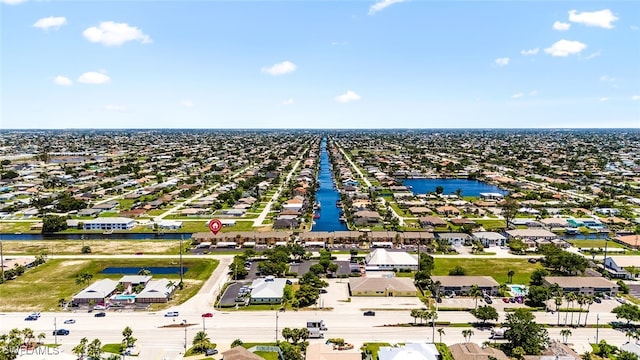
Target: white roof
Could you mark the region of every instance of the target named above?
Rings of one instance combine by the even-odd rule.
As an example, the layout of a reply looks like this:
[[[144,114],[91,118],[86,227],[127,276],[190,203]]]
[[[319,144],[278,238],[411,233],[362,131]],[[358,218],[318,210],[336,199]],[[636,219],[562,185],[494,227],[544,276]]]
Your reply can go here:
[[[144,290],[139,293],[135,298],[166,298],[173,289],[173,287],[167,287],[169,280],[165,278],[161,279],[151,281],[145,286]]]
[[[83,299],[81,298],[89,299],[93,299],[98,298],[105,297],[110,294],[116,289],[118,282],[114,280],[108,279],[102,279],[90,285],[72,298],[77,299]]]
[[[135,223],[135,220],[129,218],[119,217],[102,217],[104,218],[99,218],[88,220],[83,221],[86,225],[86,223],[95,224],[124,224]]]
[[[262,298],[283,298],[283,293],[284,287],[286,284],[286,278],[260,278],[253,281],[251,285],[251,299]]]
[[[437,360],[439,357],[439,353],[434,344],[416,343],[409,343],[405,345],[397,347],[390,347],[386,346],[380,347],[378,354],[379,360]]]
[[[507,233],[512,236],[515,237],[557,237],[557,235],[547,230],[543,229],[518,229],[516,230],[508,230]]]
[[[388,265],[406,265],[417,266],[418,262],[417,258],[405,252],[390,252],[383,249],[376,249],[367,256],[367,266]]]
[[[634,266],[636,267],[640,267],[640,256],[610,256],[607,258],[612,258],[610,259],[614,261],[617,266],[625,268]]]
[[[151,280],[152,276],[146,275],[125,275],[118,281],[121,283],[136,283],[134,284],[146,283],[150,280]]]
[[[498,233],[494,232],[474,232],[472,235],[478,239],[497,240],[506,240],[506,238],[502,235]]]

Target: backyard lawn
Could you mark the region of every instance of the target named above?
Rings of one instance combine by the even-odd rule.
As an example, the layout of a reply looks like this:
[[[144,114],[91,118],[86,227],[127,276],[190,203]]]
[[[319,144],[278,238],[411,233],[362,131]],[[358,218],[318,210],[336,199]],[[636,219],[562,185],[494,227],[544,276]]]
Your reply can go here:
[[[479,258],[435,258],[435,267],[433,271],[433,275],[442,276],[448,275],[450,270],[459,265],[466,270],[466,275],[473,276],[491,276],[499,283],[506,283],[508,279],[508,272],[512,269],[515,273],[513,279],[513,284],[528,284],[530,279],[530,274],[536,269],[542,267],[537,263],[533,264],[528,262],[527,259],[497,259],[493,258],[489,259]]]
[[[174,267],[179,265],[177,259],[160,259],[143,258],[139,259],[84,259],[71,260],[61,259],[52,259],[41,265],[26,272],[15,279],[0,285],[0,311],[54,311],[59,310],[57,302],[61,299],[69,300],[87,285],[76,283],[76,275],[87,272],[93,275],[91,282],[105,278],[119,279],[122,275],[111,275],[99,274],[99,272],[108,267],[158,267],[169,266]],[[169,304],[159,306],[171,306],[185,301],[196,294],[206,279],[208,279],[218,264],[218,260],[200,259],[184,259],[183,266],[188,269],[184,274],[184,289],[177,291]],[[179,279],[179,274],[157,276],[173,279]]]
[[[134,254],[141,251],[145,254],[179,254],[179,240],[111,240],[107,241],[101,240],[24,240],[25,241],[16,240],[3,242],[3,250],[5,254],[37,255],[44,254],[64,255],[73,254],[81,254],[83,245],[90,246],[92,254]]]
[[[600,248],[604,249],[606,245],[609,248],[625,248],[624,246],[613,241],[607,241],[603,239],[593,239],[591,240],[566,240],[570,243],[577,248],[596,248],[596,249]]]

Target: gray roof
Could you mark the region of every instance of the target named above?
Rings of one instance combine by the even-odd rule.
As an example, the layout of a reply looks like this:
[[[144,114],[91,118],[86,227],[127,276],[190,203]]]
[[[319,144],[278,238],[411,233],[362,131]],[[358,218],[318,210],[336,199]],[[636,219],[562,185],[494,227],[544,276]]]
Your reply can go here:
[[[580,276],[548,276],[544,278],[548,284],[552,284],[557,283],[561,288],[572,287],[601,288],[616,288],[619,286],[612,281],[606,279],[602,277]]]
[[[360,277],[358,278],[349,278],[349,286],[352,291],[382,291],[386,289],[392,289],[398,291],[418,291],[411,278],[392,278],[380,277],[382,278],[374,277]]]
[[[121,283],[133,283],[135,284],[146,283],[150,280],[151,280],[152,276],[148,275],[125,275],[118,281]]]
[[[506,238],[502,235],[498,233],[494,232],[475,232],[472,234],[475,238],[479,239],[494,240],[506,240]]]

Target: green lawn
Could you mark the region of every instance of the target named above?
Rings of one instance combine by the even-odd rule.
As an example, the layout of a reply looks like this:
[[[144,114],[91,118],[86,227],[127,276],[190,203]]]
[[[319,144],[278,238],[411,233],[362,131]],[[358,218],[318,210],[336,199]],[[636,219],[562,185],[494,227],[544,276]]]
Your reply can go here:
[[[449,271],[456,266],[460,266],[466,270],[466,275],[475,276],[491,276],[499,283],[505,283],[509,279],[507,274],[511,269],[515,272],[513,279],[513,283],[520,284],[528,284],[530,279],[530,274],[536,269],[542,266],[538,264],[531,264],[525,259],[514,259],[454,258],[435,258],[435,267],[433,271],[433,275],[441,276],[448,275]]]
[[[92,281],[105,278],[119,279],[122,275],[107,275],[98,273],[107,267],[125,267],[178,266],[178,261],[174,259],[156,259],[145,258],[141,259],[79,259],[75,260],[57,259],[49,260],[44,264],[27,271],[21,276],[0,285],[0,310],[5,311],[59,311],[58,304],[59,299],[71,300],[72,296],[84,288],[87,284],[75,284],[76,274],[87,272],[94,275]],[[167,304],[153,305],[157,307],[173,306],[180,303],[195,295],[205,281],[217,266],[220,261],[205,259],[184,259],[183,266],[188,269],[184,274],[185,284],[184,289],[177,291],[170,302]],[[179,279],[179,274],[162,276],[173,279]]]
[[[485,228],[485,230],[490,231],[497,229],[501,229],[506,227],[506,222],[503,220],[474,220],[475,222]]]
[[[377,360],[378,358],[378,352],[380,347],[386,346],[390,346],[390,343],[366,343],[362,346],[361,350],[365,352],[370,353],[372,354],[372,358],[373,360]]]
[[[580,248],[600,248],[604,249],[606,246],[610,248],[625,248],[624,246],[613,241],[607,241],[603,239],[595,239],[591,240],[566,240],[570,243],[575,247]]]

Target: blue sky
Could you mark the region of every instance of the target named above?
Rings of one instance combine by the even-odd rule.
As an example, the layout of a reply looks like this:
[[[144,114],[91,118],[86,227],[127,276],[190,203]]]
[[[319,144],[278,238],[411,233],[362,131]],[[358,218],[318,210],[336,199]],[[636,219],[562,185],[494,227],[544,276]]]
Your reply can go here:
[[[640,12],[636,1],[607,2],[549,1],[323,1],[50,1],[0,0],[1,60],[0,128],[27,128],[530,128],[563,127],[640,127]]]

